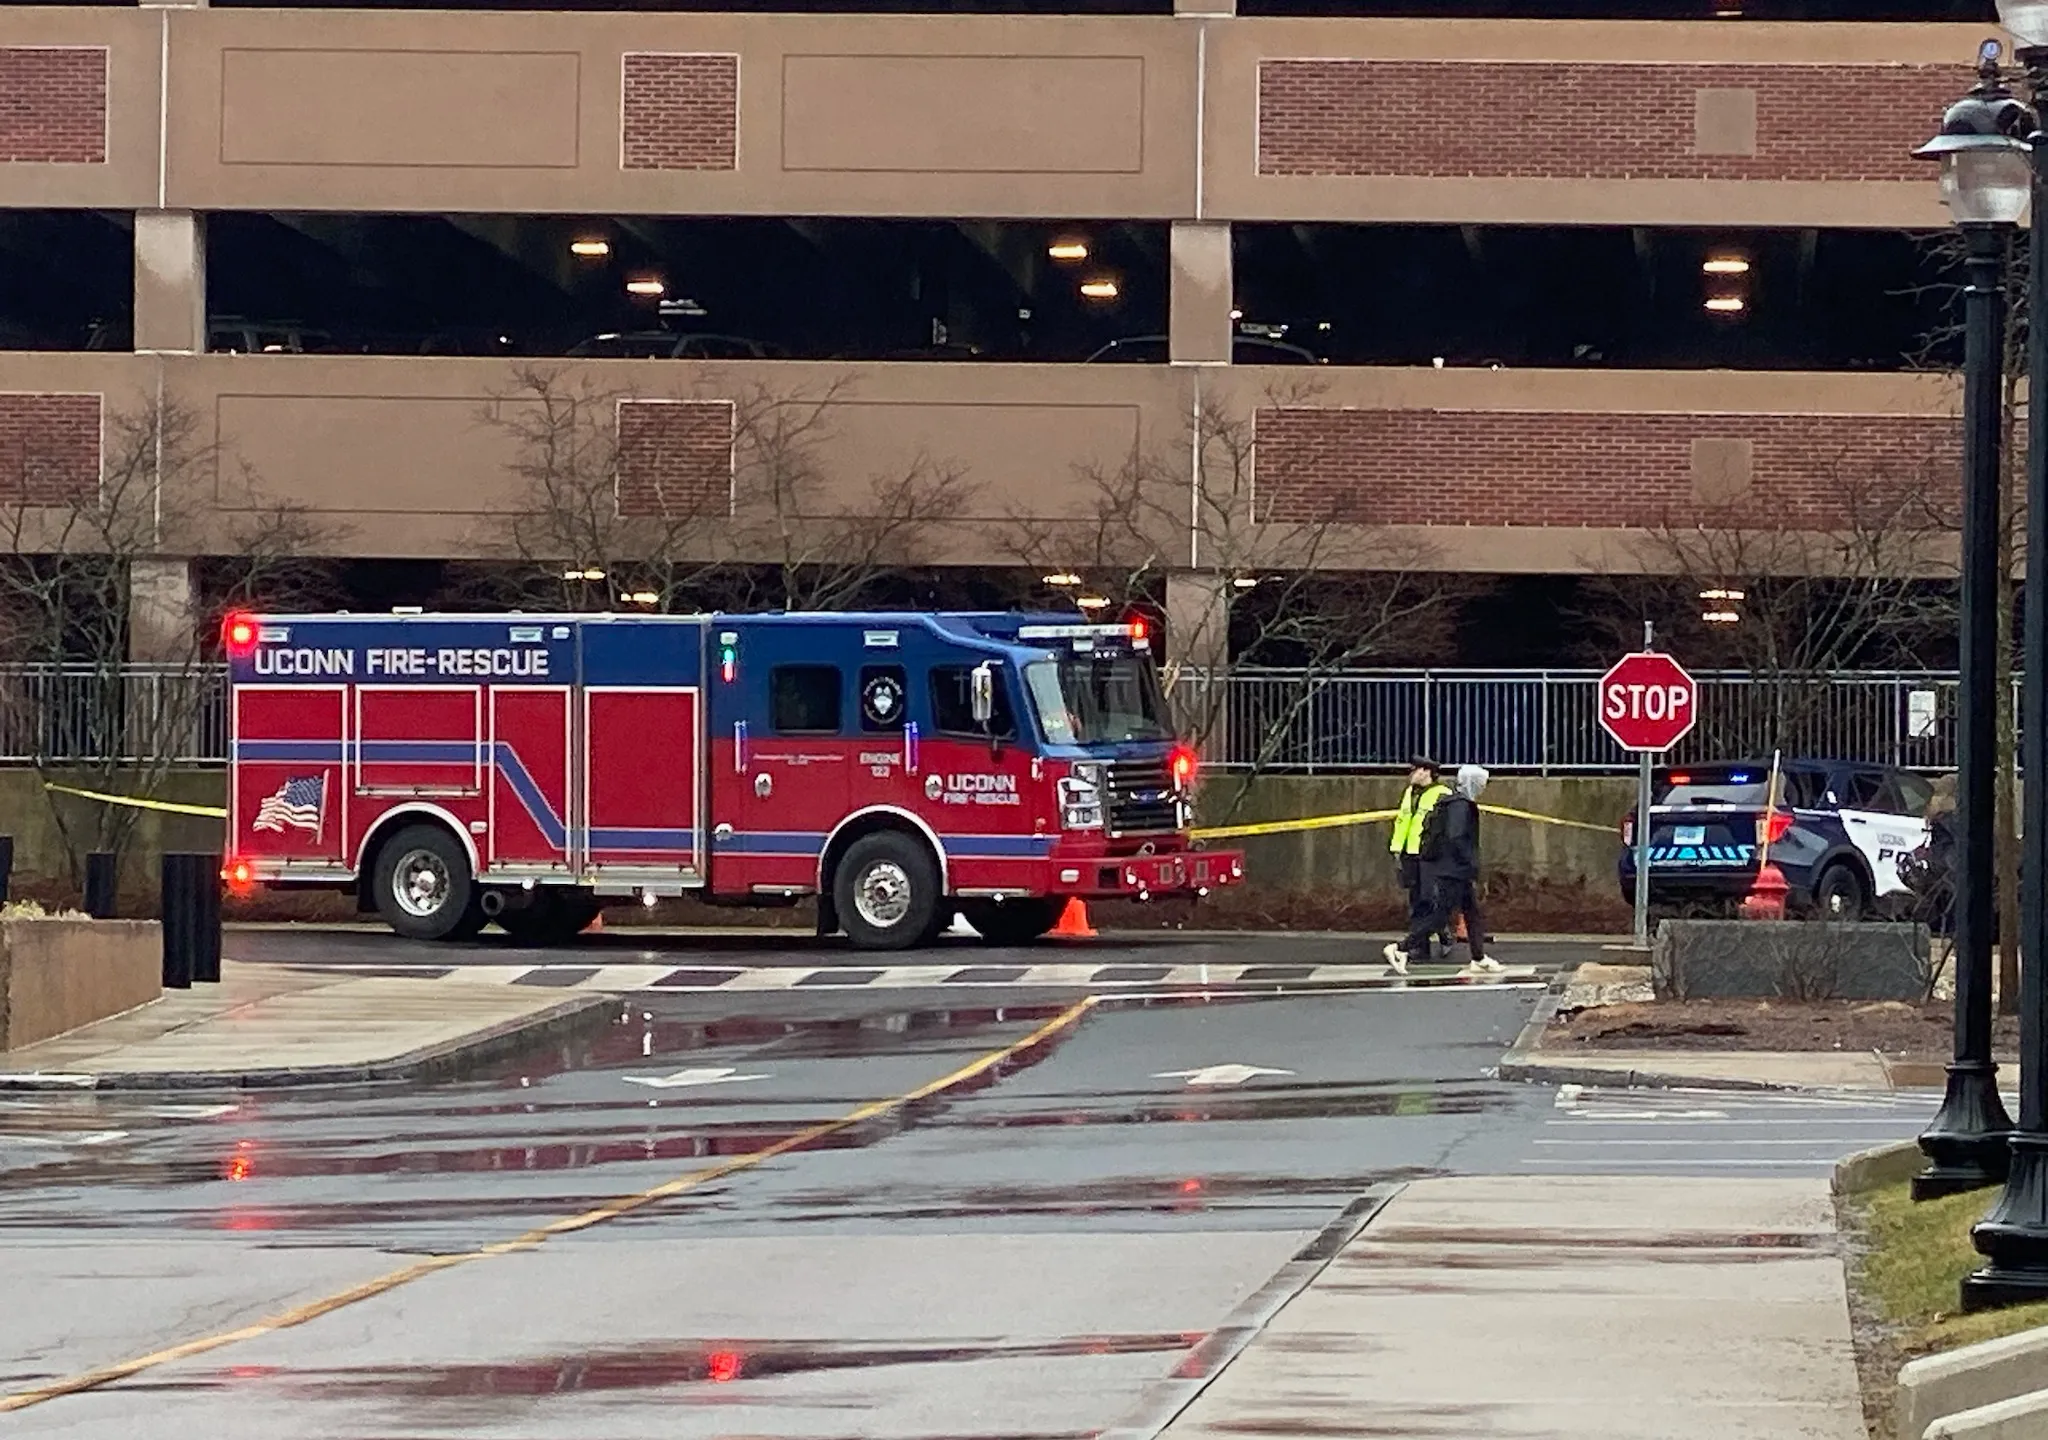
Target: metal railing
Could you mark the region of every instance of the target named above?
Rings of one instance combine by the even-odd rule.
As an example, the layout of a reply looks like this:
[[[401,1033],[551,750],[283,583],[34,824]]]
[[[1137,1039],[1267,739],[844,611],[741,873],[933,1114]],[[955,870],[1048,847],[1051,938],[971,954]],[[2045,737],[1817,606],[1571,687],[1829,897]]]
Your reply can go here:
[[[1293,671],[1241,670],[1221,676],[1184,670],[1173,684],[1173,704],[1183,728],[1205,739],[1206,762],[1227,768],[1310,774],[1395,770],[1413,753],[1508,772],[1555,774],[1631,774],[1635,763],[1598,726],[1596,671],[1382,671],[1318,674]],[[1860,672],[1818,677],[1756,677],[1743,673],[1699,673],[1699,722],[1668,758],[1671,763],[1767,756],[1778,747],[1790,754],[1868,761],[1933,772],[1954,767],[1957,679],[1952,673]]]
[[[1192,670],[1179,672],[1171,695],[1182,726],[1205,740],[1206,764],[1312,774],[1390,770],[1415,753],[1507,772],[1554,774],[1631,773],[1634,762],[1605,735],[1596,720],[1598,671],[1372,671],[1329,674],[1244,669],[1219,676]],[[1952,673],[1859,672],[1807,679],[1700,673],[1700,715],[1695,729],[1669,757],[1673,763],[1763,756],[1774,750],[1936,771],[1954,767],[1956,679]],[[220,763],[226,756],[225,667],[127,666],[117,668],[0,664],[0,763],[72,764],[171,760],[181,763]]]
[[[0,764],[78,765],[151,762],[218,763],[226,757],[226,667],[132,664],[110,669],[88,665],[11,665],[0,665]]]

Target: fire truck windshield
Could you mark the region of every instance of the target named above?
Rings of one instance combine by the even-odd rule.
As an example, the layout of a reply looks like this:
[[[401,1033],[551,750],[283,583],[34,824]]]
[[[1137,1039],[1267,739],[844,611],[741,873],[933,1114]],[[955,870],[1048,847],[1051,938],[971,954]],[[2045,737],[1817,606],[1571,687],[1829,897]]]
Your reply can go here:
[[[1092,744],[1173,739],[1173,732],[1164,717],[1164,703],[1151,659],[1133,654],[1098,653],[1030,663],[1024,669],[1027,688],[1047,741],[1053,744]]]

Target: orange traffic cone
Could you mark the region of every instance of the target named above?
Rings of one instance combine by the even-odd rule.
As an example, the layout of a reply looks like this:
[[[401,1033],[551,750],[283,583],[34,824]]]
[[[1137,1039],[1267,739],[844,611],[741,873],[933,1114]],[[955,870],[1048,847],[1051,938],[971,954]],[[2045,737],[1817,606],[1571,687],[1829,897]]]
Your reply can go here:
[[[1085,906],[1078,898],[1070,898],[1050,934],[1054,936],[1069,938],[1095,938],[1097,933],[1089,922]]]
[[[1463,942],[1469,939],[1464,915],[1460,912],[1455,917],[1452,934],[1455,941]]]
[[[603,916],[601,910],[580,933],[587,934],[595,934],[602,933],[604,929]]]

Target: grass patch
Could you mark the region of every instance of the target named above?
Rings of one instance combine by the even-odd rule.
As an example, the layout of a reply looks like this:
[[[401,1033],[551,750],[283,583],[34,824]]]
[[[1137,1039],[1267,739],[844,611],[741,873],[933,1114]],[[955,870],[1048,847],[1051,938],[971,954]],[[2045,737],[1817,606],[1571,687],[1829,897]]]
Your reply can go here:
[[[1998,1192],[1986,1190],[1916,1204],[1908,1183],[1902,1182],[1858,1197],[1866,1247],[1858,1284],[1886,1322],[1899,1328],[1898,1342],[1907,1359],[2048,1325],[2048,1301],[1967,1315],[1960,1312],[1960,1281],[1984,1262],[1970,1241],[1970,1228],[1990,1210]]]

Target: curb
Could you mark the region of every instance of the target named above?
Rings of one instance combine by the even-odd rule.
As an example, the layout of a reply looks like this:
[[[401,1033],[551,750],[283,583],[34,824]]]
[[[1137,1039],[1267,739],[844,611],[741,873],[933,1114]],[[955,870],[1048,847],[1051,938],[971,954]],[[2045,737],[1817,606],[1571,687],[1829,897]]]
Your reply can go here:
[[[540,1044],[579,1036],[605,1027],[619,997],[593,994],[565,1001],[540,1012],[394,1058],[358,1064],[228,1070],[82,1073],[56,1072],[0,1075],[0,1091],[158,1091],[208,1089],[270,1089],[450,1078]]]
[[[1908,1180],[1926,1167],[1927,1159],[1916,1140],[1897,1142],[1852,1154],[1837,1162],[1832,1175],[1831,1190],[1836,1196],[1848,1196]]]
[[[1682,1075],[1652,1071],[1580,1066],[1529,1059],[1529,1052],[1517,1049],[1505,1056],[1498,1069],[1499,1079],[1542,1084],[1576,1084],[1590,1087],[1737,1091],[1742,1092],[1830,1092],[1830,1087],[1726,1077]]]

